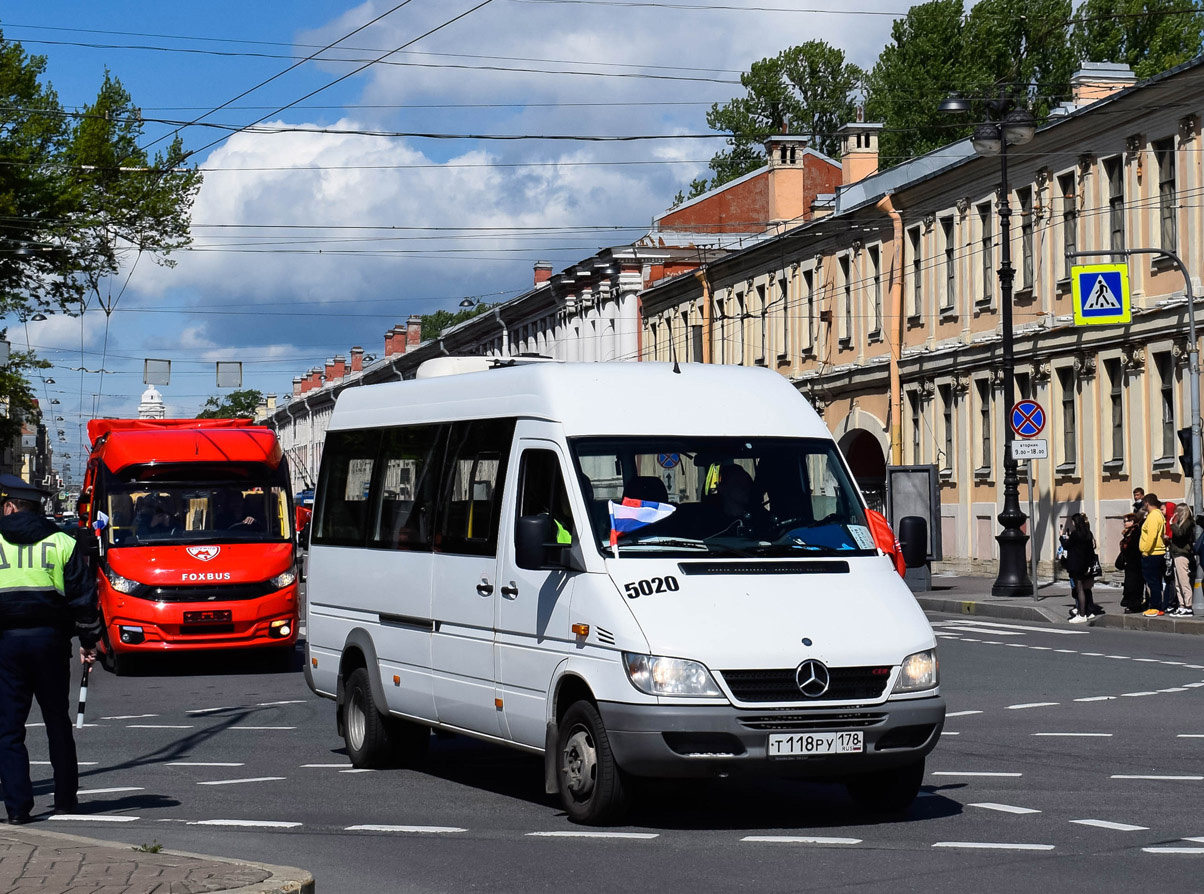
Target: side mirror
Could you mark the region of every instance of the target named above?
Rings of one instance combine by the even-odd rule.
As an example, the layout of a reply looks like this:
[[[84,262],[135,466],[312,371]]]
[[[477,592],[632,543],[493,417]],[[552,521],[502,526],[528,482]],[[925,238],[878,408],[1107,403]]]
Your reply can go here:
[[[518,517],[515,538],[516,563],[519,567],[533,570],[543,568],[547,563],[547,550],[545,545],[549,538],[551,522],[550,517],[545,514]]]
[[[905,564],[909,568],[921,567],[926,563],[928,547],[928,533],[926,520],[919,516],[906,516],[899,520],[898,536]]]

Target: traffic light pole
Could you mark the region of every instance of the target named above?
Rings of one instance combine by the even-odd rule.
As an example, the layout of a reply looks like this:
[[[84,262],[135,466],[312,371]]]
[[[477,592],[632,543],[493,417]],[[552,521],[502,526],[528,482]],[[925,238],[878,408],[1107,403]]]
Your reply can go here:
[[[1134,248],[1125,250],[1067,252],[1066,257],[1070,259],[1089,257],[1144,254],[1161,256],[1171,261],[1183,276],[1187,301],[1187,314],[1189,325],[1189,350],[1191,437],[1191,501],[1193,511],[1198,518],[1204,511],[1204,487],[1202,483],[1201,443],[1201,403],[1199,357],[1192,282],[1186,266],[1175,253],[1159,249]]]

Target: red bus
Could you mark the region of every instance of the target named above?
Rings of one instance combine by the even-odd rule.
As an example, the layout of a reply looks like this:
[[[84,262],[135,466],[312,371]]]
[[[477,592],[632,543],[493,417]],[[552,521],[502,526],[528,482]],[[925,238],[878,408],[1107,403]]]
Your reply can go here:
[[[97,419],[87,423],[92,447],[80,499],[80,519],[97,533],[99,602],[103,625],[101,652],[109,668],[119,673],[129,656],[157,652],[239,648],[273,649],[282,664],[291,658],[297,634],[298,604],[294,519],[287,462],[273,432],[246,419],[190,420]]]

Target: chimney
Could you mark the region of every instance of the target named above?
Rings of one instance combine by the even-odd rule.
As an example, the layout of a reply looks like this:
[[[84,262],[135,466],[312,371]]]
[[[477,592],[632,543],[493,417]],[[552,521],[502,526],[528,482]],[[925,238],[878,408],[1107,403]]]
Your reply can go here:
[[[273,394],[266,395],[267,410],[269,415],[273,413],[277,408],[277,396]]]
[[[407,319],[406,328],[406,341],[407,349],[412,349],[418,346],[421,342],[422,317],[419,315],[412,315]]]
[[[767,138],[764,143],[769,171],[768,180],[768,218],[766,225],[768,229],[779,223],[796,220],[805,216],[807,209],[805,205],[805,152],[808,142],[807,136],[779,135]]]
[[[534,285],[539,285],[547,281],[552,276],[553,266],[550,262],[537,261],[534,266]]]
[[[346,364],[346,358],[342,355],[336,355],[333,359],[332,363],[328,369],[328,381],[332,378],[336,381],[341,380],[345,377],[347,369]]]
[[[1108,62],[1083,62],[1081,68],[1070,79],[1074,107],[1079,108],[1107,97],[1118,91],[1136,83],[1137,79],[1130,67],[1123,64]]]
[[[384,353],[384,357],[387,358],[391,357],[394,353],[394,330],[391,329],[385,332]]]
[[[299,376],[295,376],[293,379],[293,396],[298,396],[303,393],[303,379]]]
[[[841,136],[841,152],[842,184],[847,185],[860,181],[878,172],[878,134],[884,125],[880,123],[868,123],[859,121],[844,125],[837,131]]]
[[[325,361],[324,376],[324,381],[328,384],[332,383],[335,377],[335,359],[328,359]]]
[[[822,193],[816,195],[811,205],[811,219],[815,220],[829,215],[834,212],[836,197],[835,193]]]
[[[363,367],[364,349],[360,346],[356,346],[351,349],[351,363],[350,370],[352,374],[362,372]]]
[[[319,367],[315,367],[310,370],[309,377],[309,390],[316,390],[322,388],[322,369]]]

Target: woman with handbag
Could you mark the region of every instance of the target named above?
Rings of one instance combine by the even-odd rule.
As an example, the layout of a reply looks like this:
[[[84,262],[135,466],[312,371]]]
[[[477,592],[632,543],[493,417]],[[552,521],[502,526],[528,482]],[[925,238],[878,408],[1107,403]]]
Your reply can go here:
[[[1140,524],[1137,514],[1129,513],[1124,516],[1123,522],[1124,526],[1120,543],[1120,550],[1116,563],[1117,570],[1124,572],[1122,606],[1126,614],[1140,613],[1145,610],[1145,586],[1141,566],[1140,535]]]
[[[1068,574],[1075,582],[1076,610],[1069,623],[1087,623],[1103,613],[1091,598],[1094,579],[1102,573],[1096,553],[1096,544],[1086,516],[1082,512],[1072,515],[1067,525],[1067,555],[1066,566]]]

